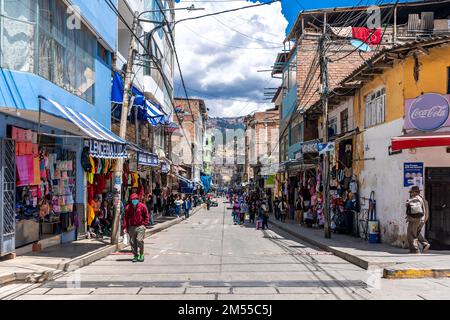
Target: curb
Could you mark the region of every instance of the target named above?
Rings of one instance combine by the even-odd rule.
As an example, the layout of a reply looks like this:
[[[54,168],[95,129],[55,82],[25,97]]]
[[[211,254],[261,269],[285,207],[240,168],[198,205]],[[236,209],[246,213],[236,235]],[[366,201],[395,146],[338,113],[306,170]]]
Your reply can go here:
[[[5,283],[11,282],[16,280],[16,273],[12,273],[10,274],[6,274],[0,275],[0,285],[7,284]]]
[[[383,278],[390,279],[412,279],[433,278],[445,278],[450,277],[450,269],[383,269]]]
[[[397,263],[372,263],[357,256],[339,250],[295,232],[281,225],[277,222],[272,221],[272,224],[281,230],[297,238],[313,245],[321,249],[331,253],[357,266],[367,270],[371,267],[376,266],[384,269],[382,278],[389,279],[411,279],[434,278],[445,278],[450,277],[450,269],[415,269],[413,268],[397,269],[391,267]]]
[[[339,250],[329,246],[298,233],[295,232],[279,224],[278,222],[272,221],[272,224],[282,230],[299,239],[309,243],[323,250],[330,252],[339,257],[349,262],[366,270],[368,270],[370,266],[376,265],[358,257]]]
[[[101,259],[106,257],[112,253],[128,247],[120,243],[116,245],[109,245],[63,263],[58,264],[57,268],[51,271],[33,272],[15,272],[13,273],[0,275],[0,285],[15,281],[26,281],[29,276],[32,276],[38,278],[44,275],[44,273],[48,273],[48,280],[52,280],[53,276],[63,271],[65,272],[74,270],[81,268]],[[145,235],[145,239],[153,235],[169,228],[185,220],[185,217],[181,217],[171,221],[165,225],[160,227],[156,227],[153,229],[146,230]],[[191,216],[203,209],[203,205],[192,211]]]

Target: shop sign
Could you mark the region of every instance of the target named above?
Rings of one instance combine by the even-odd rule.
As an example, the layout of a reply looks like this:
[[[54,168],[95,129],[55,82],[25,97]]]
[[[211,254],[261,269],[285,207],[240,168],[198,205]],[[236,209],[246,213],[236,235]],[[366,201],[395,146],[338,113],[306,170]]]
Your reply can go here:
[[[126,145],[117,143],[101,141],[91,139],[89,142],[89,152],[92,157],[101,158],[127,158],[128,156],[126,149]]]
[[[419,162],[416,162],[412,163],[404,163],[404,187],[410,187],[414,185],[421,187],[423,186],[424,168],[424,163]]]
[[[159,160],[157,156],[152,154],[138,152],[137,156],[138,160],[137,158],[138,165],[149,166],[158,166],[159,164]]]
[[[423,131],[433,131],[445,127],[450,127],[450,102],[449,104],[450,95],[442,95],[433,93],[429,93],[421,96],[416,99],[406,100],[405,107],[405,129],[415,129]]]
[[[302,153],[317,153],[318,151],[318,143],[306,143],[302,145]]]
[[[170,165],[164,162],[161,162],[161,172],[164,173],[168,173],[170,170]]]
[[[328,143],[320,143],[318,144],[318,148],[319,154],[323,154],[327,152],[333,152],[335,149],[335,144],[334,142],[330,142]]]

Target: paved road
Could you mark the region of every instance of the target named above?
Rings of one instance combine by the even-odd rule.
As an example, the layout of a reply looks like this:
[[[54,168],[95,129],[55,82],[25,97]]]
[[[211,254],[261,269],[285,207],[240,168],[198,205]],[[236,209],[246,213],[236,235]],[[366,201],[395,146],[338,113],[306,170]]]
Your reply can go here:
[[[146,239],[146,261],[142,263],[132,263],[130,253],[113,254],[86,267],[65,274],[56,280],[41,285],[15,284],[0,288],[0,297],[19,299],[151,299],[245,299],[249,300],[264,299],[322,299],[450,299],[450,279],[404,280],[383,280],[377,271],[366,271],[328,253],[291,238],[280,230],[257,231],[253,226],[234,226],[227,205],[220,198],[219,207],[201,211],[185,221],[151,237]]]

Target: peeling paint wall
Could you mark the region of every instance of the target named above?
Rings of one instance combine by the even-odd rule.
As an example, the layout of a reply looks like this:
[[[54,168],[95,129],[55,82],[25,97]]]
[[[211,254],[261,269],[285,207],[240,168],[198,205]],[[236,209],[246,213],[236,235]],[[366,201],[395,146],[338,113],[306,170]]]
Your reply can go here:
[[[429,92],[446,94],[448,82],[448,67],[450,67],[450,46],[444,47],[431,49],[429,55],[419,55],[419,61],[420,69],[418,82],[414,78],[414,60],[411,56],[405,60],[395,62],[393,67],[364,85],[355,95],[353,112],[355,125],[363,131],[355,137],[355,159],[362,159],[375,158],[375,160],[356,161],[354,165],[354,171],[358,176],[362,209],[367,208],[369,202],[363,198],[369,198],[371,191],[375,191],[375,195],[377,202],[377,216],[380,221],[381,241],[397,246],[406,247],[407,243],[406,239],[405,202],[408,197],[408,188],[403,188],[403,170],[404,162],[424,162],[424,167],[450,167],[450,156],[445,147],[422,148],[414,150],[404,150],[399,154],[390,156],[388,151],[392,137],[401,136],[404,123],[404,99],[412,99]],[[368,128],[364,130],[364,100],[366,96],[375,90],[384,86],[386,90],[386,110],[385,123]]]

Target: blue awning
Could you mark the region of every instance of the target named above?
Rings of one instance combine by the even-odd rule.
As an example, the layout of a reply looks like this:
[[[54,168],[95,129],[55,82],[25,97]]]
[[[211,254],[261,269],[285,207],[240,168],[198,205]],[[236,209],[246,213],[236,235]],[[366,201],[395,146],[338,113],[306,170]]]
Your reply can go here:
[[[165,125],[169,124],[169,117],[164,113],[159,105],[153,101],[145,97],[143,93],[138,89],[134,86],[132,86],[131,93],[134,98],[133,107],[139,107],[138,115],[138,119],[142,120],[146,120],[153,126],[161,125]],[[124,82],[122,76],[117,72],[115,72],[113,78],[113,83],[112,88],[111,99],[112,103],[121,104],[123,103],[124,86]]]
[[[111,101],[114,103],[121,104],[123,103],[124,87],[124,83],[123,79],[119,73],[115,71],[113,78],[112,90],[111,97]],[[145,97],[143,93],[137,88],[133,85],[131,89],[131,94],[135,97],[133,105],[136,106],[144,106],[145,102]]]
[[[145,106],[146,116],[148,121],[152,126],[156,126],[162,123],[165,117],[165,114],[156,106],[148,100],[145,102]]]
[[[63,119],[68,120],[81,130],[86,136],[91,139],[90,144],[90,154],[96,157],[113,158],[127,158],[128,156],[126,149],[127,142],[116,135],[111,131],[102,125],[102,124],[81,112],[78,112],[69,107],[60,105],[59,103],[51,99],[39,96],[39,98],[49,102],[51,106],[47,107],[42,106],[42,111]]]

